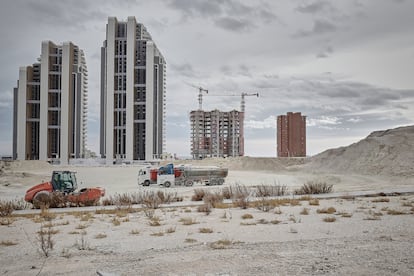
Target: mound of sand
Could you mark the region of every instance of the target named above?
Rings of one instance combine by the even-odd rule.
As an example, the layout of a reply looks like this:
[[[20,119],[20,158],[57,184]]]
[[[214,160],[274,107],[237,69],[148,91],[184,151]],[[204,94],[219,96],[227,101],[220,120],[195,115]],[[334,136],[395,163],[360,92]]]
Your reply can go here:
[[[382,131],[376,131],[372,133],[364,139],[347,147],[343,147],[327,150],[311,158],[306,167],[316,170],[343,173],[354,173],[372,175],[381,175],[414,177],[414,126],[408,126]]]

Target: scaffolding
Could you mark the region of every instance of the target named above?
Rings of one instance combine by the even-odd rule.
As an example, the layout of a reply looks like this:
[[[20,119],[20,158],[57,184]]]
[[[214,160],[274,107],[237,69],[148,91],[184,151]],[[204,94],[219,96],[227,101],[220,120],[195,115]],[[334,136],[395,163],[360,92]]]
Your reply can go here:
[[[244,156],[244,140],[243,125],[244,113],[236,110],[233,110],[229,112],[223,112],[216,109],[211,111],[196,110],[190,112],[191,134],[191,152],[193,159],[202,159],[210,157],[229,157]]]

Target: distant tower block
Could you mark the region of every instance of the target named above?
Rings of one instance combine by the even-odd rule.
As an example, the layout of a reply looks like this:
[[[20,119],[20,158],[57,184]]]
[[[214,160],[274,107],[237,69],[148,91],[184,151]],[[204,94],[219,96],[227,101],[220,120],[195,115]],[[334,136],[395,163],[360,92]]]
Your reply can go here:
[[[306,157],[306,116],[302,116],[300,112],[294,113],[288,111],[287,115],[279,115],[277,118],[277,157]]]

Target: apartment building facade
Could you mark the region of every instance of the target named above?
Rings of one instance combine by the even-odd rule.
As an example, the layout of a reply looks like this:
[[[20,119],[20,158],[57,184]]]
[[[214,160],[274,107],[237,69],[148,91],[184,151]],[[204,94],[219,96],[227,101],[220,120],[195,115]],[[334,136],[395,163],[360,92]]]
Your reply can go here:
[[[288,112],[287,115],[279,115],[277,118],[277,157],[306,157],[306,116],[302,116],[300,112],[295,113],[291,112]]]
[[[228,112],[223,112],[218,110],[206,111],[200,110],[190,111],[191,139],[191,154],[193,159],[201,159],[211,157],[229,157],[244,156],[244,140],[243,127],[244,113],[236,110]]]
[[[13,157],[17,160],[33,160],[56,161],[66,165],[71,158],[84,158],[86,150],[87,129],[88,74],[84,52],[70,41],[58,45],[50,41],[42,41],[41,55],[37,63],[19,68],[19,78],[17,86],[14,90],[13,146]]]
[[[101,49],[101,114],[100,137],[100,153],[108,165],[118,161],[149,160],[160,158],[165,148],[165,92],[166,62],[144,25],[136,21],[135,17],[128,17],[127,21],[119,21],[114,17],[109,17],[107,25],[106,38]]]

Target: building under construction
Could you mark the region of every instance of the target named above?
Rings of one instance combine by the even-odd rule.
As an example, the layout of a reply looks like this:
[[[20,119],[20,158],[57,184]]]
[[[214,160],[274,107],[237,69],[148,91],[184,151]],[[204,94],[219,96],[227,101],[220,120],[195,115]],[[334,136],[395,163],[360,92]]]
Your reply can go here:
[[[223,112],[218,110],[206,111],[200,110],[190,111],[191,133],[191,152],[193,159],[201,159],[209,157],[213,157],[244,156],[244,112],[233,110],[229,112]]]

